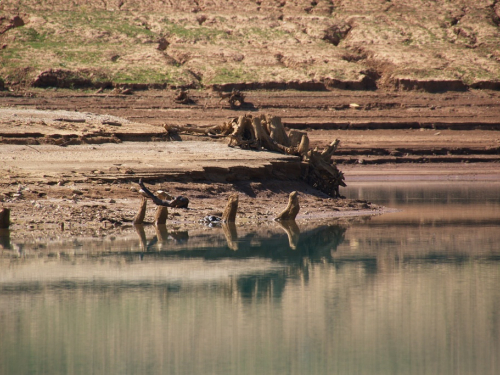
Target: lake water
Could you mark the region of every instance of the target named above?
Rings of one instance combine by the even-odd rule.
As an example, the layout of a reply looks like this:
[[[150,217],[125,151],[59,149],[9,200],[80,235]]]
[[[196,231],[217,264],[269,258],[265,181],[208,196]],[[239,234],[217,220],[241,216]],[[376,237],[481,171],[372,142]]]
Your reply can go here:
[[[303,221],[293,225],[266,224],[256,228],[204,228],[190,233],[168,228],[132,228],[120,238],[56,240],[26,239],[26,243],[10,240],[4,232],[0,261],[0,374],[372,374],[475,374],[500,374],[500,183],[456,183],[452,185],[436,183],[386,184],[356,183],[344,191],[349,197],[366,199],[401,211],[370,217],[324,222],[319,225]]]

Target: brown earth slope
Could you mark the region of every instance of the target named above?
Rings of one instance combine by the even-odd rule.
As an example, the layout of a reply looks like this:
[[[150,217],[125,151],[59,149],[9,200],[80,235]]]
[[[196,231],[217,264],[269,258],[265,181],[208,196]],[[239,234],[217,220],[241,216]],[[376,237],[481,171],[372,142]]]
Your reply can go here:
[[[72,87],[126,85],[137,87],[215,87],[226,88],[226,84],[238,84],[241,88],[352,89],[370,89],[386,87],[406,90],[417,89],[434,92],[472,88],[500,89],[500,51],[498,47],[500,4],[495,0],[421,0],[371,1],[337,0],[254,0],[232,1],[221,0],[153,1],[129,0],[104,1],[86,0],[41,2],[33,0],[3,0],[0,4],[0,75],[9,87],[22,84],[44,87]]]

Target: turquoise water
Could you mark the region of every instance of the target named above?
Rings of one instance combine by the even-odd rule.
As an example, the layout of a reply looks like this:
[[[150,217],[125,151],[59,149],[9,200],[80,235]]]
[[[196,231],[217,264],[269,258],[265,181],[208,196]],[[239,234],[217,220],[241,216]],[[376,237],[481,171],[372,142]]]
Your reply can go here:
[[[0,374],[454,374],[500,374],[500,185],[474,184],[455,186],[414,183],[410,185],[355,185],[344,193],[402,210],[398,212],[353,220],[333,220],[316,225],[302,222],[284,228],[275,224],[257,228],[206,229],[187,233],[165,227],[162,234],[151,228],[132,230],[122,238],[73,241],[31,245],[4,240],[0,268]]]

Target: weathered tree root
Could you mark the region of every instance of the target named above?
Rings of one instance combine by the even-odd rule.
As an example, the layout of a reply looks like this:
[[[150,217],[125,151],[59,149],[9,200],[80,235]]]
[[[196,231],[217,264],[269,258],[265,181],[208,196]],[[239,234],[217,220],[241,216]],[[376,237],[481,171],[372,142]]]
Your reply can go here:
[[[195,103],[194,100],[190,98],[187,90],[182,90],[182,89],[176,92],[176,96],[174,98],[174,102],[178,103],[179,104],[193,104]]]
[[[290,192],[288,204],[285,210],[278,215],[275,219],[275,220],[279,221],[294,220],[299,212],[300,208],[298,196],[298,192],[294,190],[291,194]]]
[[[234,89],[229,93],[221,92],[217,92],[220,98],[219,100],[219,104],[224,100],[228,100],[229,103],[231,108],[235,108],[240,107],[244,105],[245,96],[241,91]]]
[[[172,199],[171,195],[166,194],[161,196],[166,197],[163,199],[159,196],[155,196],[150,190],[146,188],[141,178],[138,183],[141,188],[146,196],[152,199],[153,203],[159,206],[171,207],[176,208],[187,208],[189,203],[188,199],[182,196],[178,196]]]
[[[215,136],[227,136],[229,140],[228,146],[257,150],[265,149],[271,151],[298,156],[303,160],[302,178],[312,186],[334,198],[344,198],[340,195],[339,186],[346,186],[343,174],[332,160],[332,156],[338,147],[340,140],[336,140],[323,150],[309,149],[309,139],[306,132],[292,130],[287,134],[280,117],[275,116],[263,115],[253,117],[250,113],[233,119],[223,125],[206,128],[200,128],[188,126],[178,127],[163,125],[170,136],[175,132],[183,132]]]

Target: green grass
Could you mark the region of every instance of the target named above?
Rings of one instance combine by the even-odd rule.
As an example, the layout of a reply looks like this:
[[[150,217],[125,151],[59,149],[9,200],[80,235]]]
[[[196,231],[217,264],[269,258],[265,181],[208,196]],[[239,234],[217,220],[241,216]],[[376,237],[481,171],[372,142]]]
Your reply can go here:
[[[221,67],[217,68],[213,77],[208,80],[208,82],[203,82],[206,84],[216,84],[237,83],[250,81],[258,79],[256,75],[249,71],[246,71],[240,66],[236,67]]]

